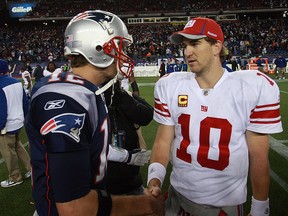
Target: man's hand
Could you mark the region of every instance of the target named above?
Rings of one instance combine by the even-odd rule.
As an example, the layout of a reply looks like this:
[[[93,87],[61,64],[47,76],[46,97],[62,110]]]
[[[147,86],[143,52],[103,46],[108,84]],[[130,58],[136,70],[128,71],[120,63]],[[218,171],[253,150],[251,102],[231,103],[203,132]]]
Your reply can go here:
[[[129,155],[127,159],[126,163],[130,165],[141,166],[145,165],[150,160],[151,150],[135,149],[131,151],[128,151]]]
[[[160,191],[160,193],[156,196],[151,193],[148,188],[144,188],[144,195],[147,195],[151,197],[151,201],[153,212],[152,214],[149,214],[149,216],[151,215],[156,216],[160,216],[164,215],[165,210],[165,206],[164,205],[165,199],[161,192],[161,188]]]
[[[153,199],[152,208],[154,211],[155,212],[151,215],[160,216],[164,216],[165,214],[165,204],[163,195],[162,194],[158,196],[157,197],[153,196],[152,201]]]
[[[157,197],[161,195],[162,195],[162,193],[161,188],[157,185],[152,185],[154,186],[149,186],[147,190],[143,191],[147,194],[148,193],[149,195],[149,193],[155,197]]]

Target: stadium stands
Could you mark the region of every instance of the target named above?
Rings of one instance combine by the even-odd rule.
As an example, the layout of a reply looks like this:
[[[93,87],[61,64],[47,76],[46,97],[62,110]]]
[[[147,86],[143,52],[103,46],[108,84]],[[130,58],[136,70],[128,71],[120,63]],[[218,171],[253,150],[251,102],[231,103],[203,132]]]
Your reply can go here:
[[[247,58],[260,55],[265,56],[269,59],[278,54],[288,57],[288,47],[287,43],[288,33],[288,19],[283,16],[283,11],[287,6],[288,2],[284,0],[276,1],[267,1],[265,0],[253,1],[244,0],[240,2],[235,0],[227,2],[223,0],[217,1],[212,1],[204,0],[199,2],[189,3],[183,0],[170,4],[164,1],[136,0],[126,0],[124,5],[122,1],[105,0],[100,2],[90,1],[83,1],[73,4],[63,1],[46,0],[39,3],[24,19],[37,18],[32,21],[23,21],[8,20],[6,25],[0,25],[0,58],[6,58],[11,63],[24,63],[29,62],[42,64],[48,61],[48,56],[52,54],[55,61],[63,62],[65,59],[63,55],[63,32],[70,16],[87,9],[96,9],[110,10],[121,15],[126,22],[129,18],[138,17],[140,13],[145,13],[155,17],[159,11],[161,17],[178,17],[179,13],[185,13],[184,19],[191,17],[188,15],[196,12],[207,12],[206,16],[213,16],[216,18],[224,18],[219,21],[225,32],[225,44],[228,49],[231,56],[243,56]],[[175,30],[182,29],[185,22],[169,22],[161,21],[155,23],[129,24],[129,32],[133,35],[134,43],[126,52],[135,59],[137,64],[139,62],[145,63],[147,53],[152,53],[148,61],[157,63],[158,58],[181,57],[182,53],[182,48],[171,44],[168,37]],[[233,11],[236,19],[227,21],[226,16],[219,17],[223,14],[225,15],[228,11]],[[264,9],[270,12],[261,13]],[[56,18],[48,20],[49,17]],[[245,13],[241,10],[245,9]]]

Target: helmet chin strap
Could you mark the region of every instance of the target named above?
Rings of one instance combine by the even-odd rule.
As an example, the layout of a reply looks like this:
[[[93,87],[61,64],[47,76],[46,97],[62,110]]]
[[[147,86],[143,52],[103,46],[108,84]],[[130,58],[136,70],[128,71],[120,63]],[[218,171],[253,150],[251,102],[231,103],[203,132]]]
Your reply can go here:
[[[106,90],[114,84],[117,80],[117,74],[115,77],[108,82],[103,86],[96,91],[95,92],[96,95],[99,95],[106,91]]]
[[[119,72],[119,68],[117,66],[117,73],[113,79],[112,79],[103,86],[96,91],[95,92],[96,95],[99,95],[106,91],[106,90],[116,83],[119,78],[118,76]],[[119,59],[117,59],[117,65],[119,65]],[[113,86],[112,96],[113,96],[114,92],[114,88]],[[112,97],[110,98],[112,99]],[[111,101],[112,104],[112,100]]]

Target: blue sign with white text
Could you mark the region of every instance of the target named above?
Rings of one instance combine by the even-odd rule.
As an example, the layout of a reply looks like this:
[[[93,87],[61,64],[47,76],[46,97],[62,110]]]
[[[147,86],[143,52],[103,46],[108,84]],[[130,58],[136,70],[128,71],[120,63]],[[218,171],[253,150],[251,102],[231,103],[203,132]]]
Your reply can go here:
[[[29,3],[10,3],[9,6],[9,13],[11,18],[23,17],[24,16],[29,12],[33,10],[33,9],[36,5],[36,3],[31,2]]]

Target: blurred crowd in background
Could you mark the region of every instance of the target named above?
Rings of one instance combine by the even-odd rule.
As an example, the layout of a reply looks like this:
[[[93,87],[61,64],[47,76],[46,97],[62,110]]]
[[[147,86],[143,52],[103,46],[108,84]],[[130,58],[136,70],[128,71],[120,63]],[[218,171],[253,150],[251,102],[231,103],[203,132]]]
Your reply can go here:
[[[254,12],[240,17],[236,20],[228,21],[226,20],[219,22],[223,29],[226,36],[225,40],[225,44],[228,49],[227,54],[227,59],[237,56],[248,58],[261,56],[273,59],[276,55],[288,56],[288,47],[287,43],[288,33],[288,19],[284,16],[283,10],[276,12],[280,8],[286,8],[288,4],[286,0],[280,0],[276,1],[268,0],[250,1],[246,0],[240,1],[233,0],[228,2],[223,0],[215,1],[206,0],[187,3],[187,1],[181,0],[177,1],[172,4],[165,1],[136,0],[116,1],[111,0],[101,1],[83,1],[75,3],[63,1],[39,1],[33,11],[28,13],[27,18],[47,17],[69,17],[88,9],[97,9],[108,10],[117,14],[137,17],[141,13],[152,14],[158,12],[167,15],[168,12],[185,12],[186,16],[195,11],[215,11],[219,14],[230,11],[250,10]],[[0,26],[0,58],[6,59],[11,63],[44,63],[48,61],[65,61],[63,54],[63,36],[65,27],[69,19],[54,19],[47,21],[29,21],[24,22],[12,20],[7,20],[8,22]],[[183,23],[158,23],[150,24],[132,24],[128,25],[129,31],[133,36],[134,44],[127,49],[127,53],[138,63],[145,62],[158,64],[159,59],[168,58],[177,58],[183,56],[183,51],[180,45],[172,45],[169,40],[169,36],[172,32],[183,29]],[[259,9],[270,9],[271,13],[262,14],[255,12]]]

